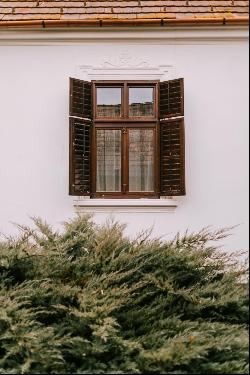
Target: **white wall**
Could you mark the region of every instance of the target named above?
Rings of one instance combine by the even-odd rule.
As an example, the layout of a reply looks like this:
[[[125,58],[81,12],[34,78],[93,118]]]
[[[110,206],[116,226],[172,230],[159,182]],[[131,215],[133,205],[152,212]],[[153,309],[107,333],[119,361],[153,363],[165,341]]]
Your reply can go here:
[[[174,213],[138,214],[133,213],[116,215],[119,220],[128,223],[128,232],[134,233],[144,228],[154,225],[154,234],[172,236],[178,231],[197,230],[210,225],[215,228],[240,224],[233,231],[234,235],[223,243],[231,249],[246,249],[248,242],[248,157],[248,54],[247,41],[241,38],[230,41],[210,40],[186,41],[175,43],[161,37],[161,41],[150,39],[146,34],[144,40],[97,40],[93,41],[85,40],[74,44],[69,41],[60,43],[40,42],[2,42],[0,33],[0,225],[0,231],[9,234],[16,233],[11,222],[30,223],[29,216],[40,216],[56,226],[61,222],[74,215],[72,199],[68,194],[68,76],[75,76],[76,66],[84,64],[91,65],[101,64],[105,57],[114,57],[126,50],[138,59],[147,59],[153,65],[174,65],[177,77],[184,77],[185,81],[186,166],[186,176],[187,196],[178,199],[179,205]],[[106,214],[96,214],[96,220],[100,222],[106,218]]]

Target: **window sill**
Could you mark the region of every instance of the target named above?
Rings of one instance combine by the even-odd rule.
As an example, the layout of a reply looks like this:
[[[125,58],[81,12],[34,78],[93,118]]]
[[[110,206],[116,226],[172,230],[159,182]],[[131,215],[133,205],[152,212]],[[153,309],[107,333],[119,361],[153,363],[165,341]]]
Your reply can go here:
[[[114,213],[112,212],[121,213],[153,213],[170,212],[174,212],[178,205],[178,201],[173,198],[167,198],[163,197],[159,199],[149,199],[145,198],[137,199],[90,199],[87,197],[73,197],[73,204],[77,213],[83,213],[87,212],[98,213]]]

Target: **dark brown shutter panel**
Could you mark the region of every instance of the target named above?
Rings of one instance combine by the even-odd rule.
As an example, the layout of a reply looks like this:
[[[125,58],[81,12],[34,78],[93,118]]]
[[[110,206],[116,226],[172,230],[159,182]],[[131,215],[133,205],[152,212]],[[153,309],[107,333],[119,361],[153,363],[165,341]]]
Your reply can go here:
[[[89,119],[92,118],[92,86],[91,82],[83,81],[78,79],[70,78],[70,116],[85,118]]]
[[[160,90],[159,92],[160,114],[160,118],[163,119],[174,117],[184,116],[184,82],[183,78],[179,78],[181,79],[172,80],[159,83]]]
[[[90,195],[90,145],[92,110],[92,86],[91,82],[82,81],[78,79],[70,78],[70,167],[69,165],[70,172],[69,191],[70,195]]]
[[[91,126],[91,122],[83,119],[70,118],[70,195],[90,195],[90,144]]]
[[[174,196],[185,195],[185,153],[184,146],[185,148],[184,137],[184,118],[174,119],[162,121],[160,123],[160,146],[161,150],[160,163],[160,173],[161,195],[170,196]]]

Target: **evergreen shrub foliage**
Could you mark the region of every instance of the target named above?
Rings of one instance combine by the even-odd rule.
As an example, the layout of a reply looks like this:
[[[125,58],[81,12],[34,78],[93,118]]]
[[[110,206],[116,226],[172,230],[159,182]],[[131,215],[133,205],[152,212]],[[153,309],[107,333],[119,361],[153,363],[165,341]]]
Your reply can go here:
[[[97,227],[88,216],[77,218],[65,224],[63,232],[58,233],[40,219],[35,219],[36,230],[20,226],[19,238],[10,238],[0,241],[0,374],[48,374],[52,373],[107,374],[247,374],[248,352],[248,291],[246,285],[246,266],[236,267],[237,260],[215,247],[216,243],[228,234],[223,230],[212,232],[206,229],[196,234],[186,234],[168,242],[158,239],[152,240],[144,233],[135,240],[128,240],[123,233],[123,226],[116,222]]]

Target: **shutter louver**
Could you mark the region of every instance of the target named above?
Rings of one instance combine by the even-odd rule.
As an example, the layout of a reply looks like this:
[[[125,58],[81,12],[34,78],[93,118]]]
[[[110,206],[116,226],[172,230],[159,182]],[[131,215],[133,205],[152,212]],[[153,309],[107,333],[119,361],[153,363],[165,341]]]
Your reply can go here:
[[[160,85],[160,118],[162,119],[175,117],[184,116],[184,80],[182,79],[178,79],[164,82],[160,82],[159,87]]]
[[[185,186],[184,163],[185,163],[184,156],[184,119],[177,119],[162,122],[160,127],[161,147],[161,169],[160,173],[161,193],[162,195],[171,196],[185,195]]]
[[[92,86],[91,82],[83,81],[78,79],[70,78],[70,116],[80,117],[82,118],[91,119],[92,117]]]
[[[91,83],[75,79],[70,78],[70,172],[69,195],[90,195],[90,146],[91,132],[92,120],[91,122],[92,114],[92,92]]]
[[[185,195],[185,150],[184,109],[184,83],[183,79],[179,79],[160,83],[160,194],[166,196],[176,196]]]

